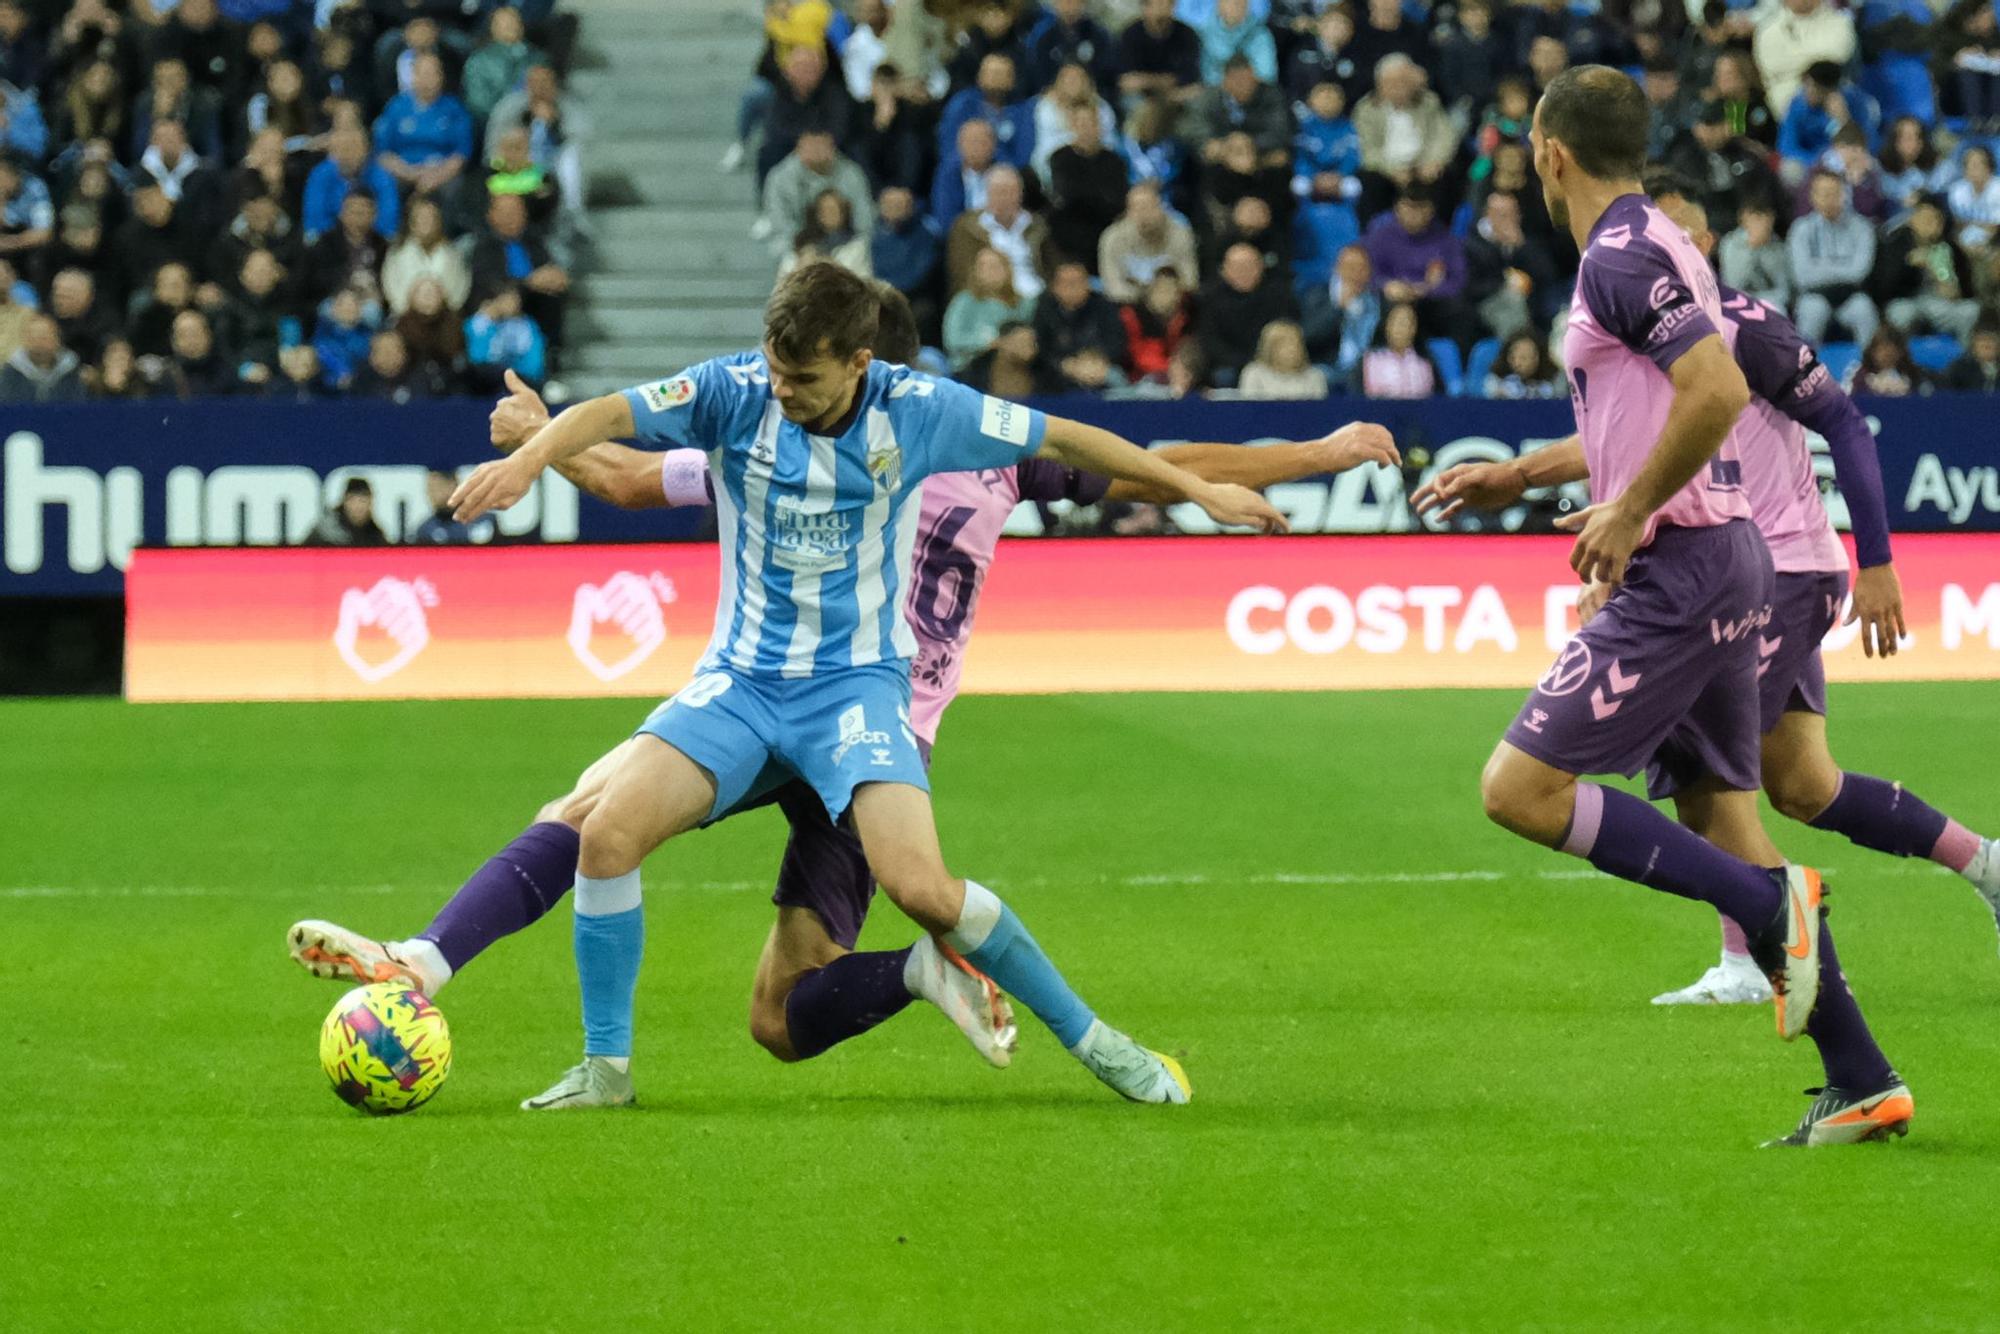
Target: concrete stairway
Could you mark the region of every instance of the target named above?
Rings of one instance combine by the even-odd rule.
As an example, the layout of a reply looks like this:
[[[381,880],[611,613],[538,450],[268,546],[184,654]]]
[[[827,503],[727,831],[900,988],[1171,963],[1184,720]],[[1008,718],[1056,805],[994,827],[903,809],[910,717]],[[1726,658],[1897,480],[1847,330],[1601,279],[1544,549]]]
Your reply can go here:
[[[715,168],[732,135],[736,106],[762,45],[758,0],[572,0],[583,24],[581,55],[571,89],[587,108],[594,127],[585,150],[593,240],[575,293],[564,375],[579,396],[662,377],[714,354],[756,345],[775,267],[766,247],[747,236],[756,215],[749,172],[725,176]]]

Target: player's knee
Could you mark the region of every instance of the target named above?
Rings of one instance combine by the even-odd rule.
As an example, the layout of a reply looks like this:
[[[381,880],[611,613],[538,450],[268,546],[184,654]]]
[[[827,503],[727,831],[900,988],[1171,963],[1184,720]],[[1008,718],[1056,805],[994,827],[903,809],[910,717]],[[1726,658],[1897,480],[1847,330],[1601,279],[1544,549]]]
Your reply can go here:
[[[753,1041],[781,1062],[792,1063],[801,1059],[791,1045],[785,1008],[782,1001],[772,1002],[760,997],[753,1000],[750,1016],[750,1030]]]
[[[1824,811],[1837,792],[1838,774],[1829,766],[1799,765],[1765,774],[1766,791],[1775,809],[1787,818],[1801,822],[1810,822]]]
[[[1497,754],[1482,773],[1480,790],[1483,810],[1489,820],[1510,832],[1537,842],[1553,845],[1561,840],[1568,813],[1560,809],[1554,794],[1522,781],[1519,775],[1509,771],[1501,756]]]
[[[963,886],[940,865],[911,861],[900,865],[893,862],[875,868],[876,878],[885,895],[910,919],[925,930],[939,935],[956,928],[963,901]]]
[[[578,874],[597,879],[622,876],[638,868],[648,850],[634,834],[607,817],[602,808],[597,808],[581,821]]]

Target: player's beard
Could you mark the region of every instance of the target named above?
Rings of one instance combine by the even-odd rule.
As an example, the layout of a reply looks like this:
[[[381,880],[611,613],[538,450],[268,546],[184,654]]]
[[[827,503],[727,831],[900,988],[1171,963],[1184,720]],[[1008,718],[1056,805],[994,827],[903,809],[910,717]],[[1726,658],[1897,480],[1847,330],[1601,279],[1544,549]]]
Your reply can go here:
[[[1566,199],[1545,184],[1543,190],[1546,207],[1553,226],[1566,231],[1570,225],[1569,210]]]

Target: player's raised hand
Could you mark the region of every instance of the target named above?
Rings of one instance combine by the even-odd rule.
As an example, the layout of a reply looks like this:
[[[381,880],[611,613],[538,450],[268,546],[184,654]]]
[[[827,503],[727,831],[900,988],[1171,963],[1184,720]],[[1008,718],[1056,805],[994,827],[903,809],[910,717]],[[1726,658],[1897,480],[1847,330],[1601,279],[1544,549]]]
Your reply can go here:
[[[468,523],[493,511],[507,509],[524,497],[533,485],[541,470],[538,466],[523,466],[515,455],[504,459],[490,461],[482,464],[461,481],[449,500],[456,519],[462,523]]]
[[[1907,633],[1900,582],[1892,563],[1861,569],[1853,588],[1852,607],[1847,624],[1861,623],[1861,642],[1868,657],[1890,657],[1899,651],[1899,638]]]
[[[1190,497],[1221,525],[1253,528],[1264,534],[1289,532],[1288,522],[1262,495],[1248,488],[1234,484],[1209,484]]]
[[[1586,583],[1601,582],[1614,586],[1622,582],[1627,565],[1643,539],[1646,523],[1645,516],[1634,516],[1616,502],[1589,506],[1555,521],[1558,529],[1579,534],[1570,557],[1570,565]]]
[[[1516,462],[1509,461],[1458,464],[1444,470],[1422,485],[1411,496],[1412,507],[1419,515],[1434,512],[1439,519],[1447,518],[1466,507],[1483,510],[1499,509],[1518,501],[1526,489],[1526,476]]]
[[[509,394],[499,400],[489,417],[490,442],[503,452],[511,452],[527,442],[551,418],[546,405],[537,393],[510,368],[503,374]]]
[[[1375,463],[1389,467],[1400,467],[1401,457],[1389,431],[1380,425],[1366,422],[1353,422],[1341,427],[1311,444],[1312,448],[1324,471],[1331,473],[1343,472],[1366,463]]]

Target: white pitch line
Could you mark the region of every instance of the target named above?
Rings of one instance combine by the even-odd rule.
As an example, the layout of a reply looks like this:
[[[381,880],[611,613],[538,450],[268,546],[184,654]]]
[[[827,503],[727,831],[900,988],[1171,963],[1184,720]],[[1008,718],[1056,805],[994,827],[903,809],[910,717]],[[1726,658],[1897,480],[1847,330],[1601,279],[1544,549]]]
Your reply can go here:
[[[1315,888],[1521,882],[1568,882],[1610,878],[1587,867],[1564,867],[1525,872],[1482,869],[1450,871],[1359,873],[1259,873],[1245,876],[1199,873],[1175,873],[1104,876],[1035,877],[995,880],[1002,888],[1041,889],[1076,887],[1129,889],[1281,886]],[[0,886],[0,900],[91,899],[270,898],[297,895],[388,895],[417,891],[415,886],[377,884],[352,886],[264,887],[253,889],[213,886]],[[1862,881],[1933,874],[1944,871],[1927,861],[1883,861],[1863,868],[1820,868],[1832,879],[1851,875]],[[750,892],[770,890],[770,880],[731,880],[661,884],[659,892]]]

